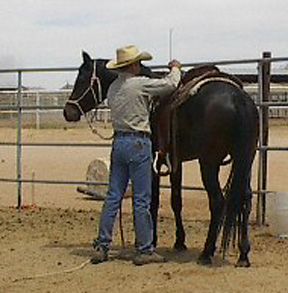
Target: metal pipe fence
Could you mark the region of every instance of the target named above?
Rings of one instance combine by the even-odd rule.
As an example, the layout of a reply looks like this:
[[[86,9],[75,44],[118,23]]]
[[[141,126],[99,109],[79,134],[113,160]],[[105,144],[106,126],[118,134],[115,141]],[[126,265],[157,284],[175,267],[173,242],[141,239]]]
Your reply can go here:
[[[22,179],[22,148],[28,146],[39,147],[43,146],[64,147],[110,147],[112,144],[102,143],[22,143],[22,120],[23,112],[29,110],[58,110],[63,109],[63,106],[55,105],[24,105],[23,102],[23,81],[22,83],[23,74],[31,72],[35,73],[52,72],[70,72],[79,70],[78,68],[70,67],[64,68],[30,68],[8,69],[0,69],[0,73],[12,73],[17,74],[17,101],[16,105],[6,106],[8,105],[0,105],[0,110],[17,111],[17,133],[16,142],[0,142],[0,146],[17,146],[16,179],[0,178],[0,182],[17,183],[17,190],[18,208],[21,209],[22,189],[22,183],[55,184],[68,184],[72,185],[79,184],[87,184],[87,181],[51,180],[41,180],[43,179],[34,180]],[[268,192],[263,184],[267,178],[267,171],[263,165],[263,157],[269,151],[288,151],[288,147],[271,147],[265,143],[263,119],[264,113],[269,107],[288,107],[288,102],[264,101],[263,97],[265,94],[263,91],[263,66],[275,62],[279,62],[288,61],[288,57],[274,58],[262,57],[264,58],[240,60],[226,60],[209,62],[205,62],[205,64],[212,64],[220,66],[225,65],[248,64],[256,64],[258,72],[258,100],[256,103],[259,109],[260,117],[260,135],[258,151],[259,158],[258,177],[258,182],[257,191],[253,191],[260,196]],[[196,63],[190,63],[182,64],[183,68],[188,68],[203,64],[203,62],[198,62]],[[201,187],[197,187],[183,186],[183,189],[190,190],[205,190]],[[167,66],[159,65],[150,66],[154,70],[159,69],[164,70]],[[92,185],[103,185],[103,183],[89,182]],[[160,186],[163,188],[169,188],[169,186]]]

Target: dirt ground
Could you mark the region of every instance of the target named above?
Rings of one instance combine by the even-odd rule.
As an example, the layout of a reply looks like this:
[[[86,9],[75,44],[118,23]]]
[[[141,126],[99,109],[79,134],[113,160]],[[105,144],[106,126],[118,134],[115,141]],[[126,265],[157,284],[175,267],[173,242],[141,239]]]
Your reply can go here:
[[[10,183],[0,182],[0,231],[1,255],[0,270],[0,292],[82,292],[166,292],[198,292],[202,293],[235,292],[288,292],[288,240],[278,238],[272,235],[269,226],[257,227],[255,221],[256,195],[253,199],[253,209],[250,228],[251,246],[250,255],[252,266],[248,269],[234,267],[237,257],[237,250],[230,249],[226,262],[222,262],[219,252],[217,252],[212,266],[204,267],[195,263],[203,247],[209,221],[208,205],[205,193],[201,191],[183,191],[183,216],[187,237],[188,250],[182,253],[173,252],[174,236],[174,221],[169,201],[169,190],[161,190],[161,203],[159,225],[159,243],[158,252],[166,257],[168,262],[164,264],[152,264],[136,268],[132,263],[134,237],[131,212],[131,198],[124,199],[123,208],[123,224],[126,247],[122,247],[118,222],[116,222],[114,239],[109,261],[98,265],[92,265],[88,262],[93,252],[91,243],[95,235],[102,203],[78,193],[75,185],[65,185],[23,184],[23,207],[20,213],[15,207],[17,203],[17,185]],[[72,147],[24,147],[22,154],[23,179],[71,180],[84,181],[88,164],[97,157],[108,161],[110,148]],[[61,129],[23,130],[23,142],[98,142],[101,141],[86,128],[77,129],[72,127]],[[268,189],[272,191],[288,191],[287,180],[287,171],[288,167],[287,152],[270,152],[269,157]],[[16,148],[9,146],[0,146],[0,178],[15,178]],[[288,146],[288,130],[287,122],[271,126],[269,141],[272,146]],[[183,184],[202,187],[197,162],[190,162],[185,164]],[[15,141],[16,129],[0,128],[0,141],[5,142]],[[253,190],[257,185],[257,159],[252,176]],[[224,168],[221,175],[224,181],[229,170]],[[110,135],[110,129],[102,129],[103,134]],[[166,178],[162,183],[167,184]]]

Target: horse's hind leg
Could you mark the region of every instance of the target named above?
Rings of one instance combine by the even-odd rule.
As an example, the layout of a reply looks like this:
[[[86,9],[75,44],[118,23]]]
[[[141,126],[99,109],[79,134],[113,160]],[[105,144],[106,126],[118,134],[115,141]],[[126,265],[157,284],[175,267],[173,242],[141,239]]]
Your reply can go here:
[[[250,262],[248,256],[249,251],[250,251],[249,235],[248,230],[249,222],[249,218],[251,211],[252,192],[250,184],[250,177],[249,175],[249,180],[246,185],[245,195],[243,209],[241,213],[242,219],[241,224],[239,228],[240,229],[239,234],[239,240],[238,245],[240,253],[240,255],[236,265],[238,267],[250,267]]]
[[[212,262],[211,257],[213,256],[216,249],[216,243],[219,232],[222,222],[224,213],[225,205],[225,200],[222,194],[221,189],[218,178],[219,166],[211,165],[207,165],[200,161],[202,180],[205,188],[208,194],[209,199],[210,217],[210,223],[208,232],[204,248],[198,260],[198,263],[203,264],[211,264]]]
[[[172,209],[174,213],[176,225],[176,240],[174,246],[174,248],[180,251],[183,250],[187,249],[187,248],[185,244],[185,232],[183,226],[181,213],[182,209],[181,183],[182,179],[182,167],[180,163],[175,173],[174,171],[170,176],[171,186],[172,186],[171,203]]]

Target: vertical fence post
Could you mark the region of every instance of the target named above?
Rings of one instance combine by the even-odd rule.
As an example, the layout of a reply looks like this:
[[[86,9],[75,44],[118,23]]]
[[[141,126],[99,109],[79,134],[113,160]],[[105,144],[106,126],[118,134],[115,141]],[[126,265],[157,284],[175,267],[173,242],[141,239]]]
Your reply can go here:
[[[259,147],[258,160],[257,181],[257,193],[258,191],[257,198],[256,217],[256,221],[257,225],[261,225],[261,214],[262,198],[261,193],[262,179],[262,170],[263,172],[262,163],[262,157],[263,153],[262,152],[263,140],[262,135],[263,137],[263,133],[262,128],[263,130],[262,118],[261,120],[263,110],[261,106],[263,98],[263,94],[262,90],[263,90],[262,84],[263,80],[262,75],[263,71],[262,70],[262,59],[258,64],[258,102],[260,106],[258,112],[259,110],[259,144],[258,142]]]
[[[265,225],[266,207],[266,194],[265,192],[267,188],[267,150],[262,149],[263,146],[268,146],[268,129],[269,129],[268,125],[269,115],[268,106],[263,106],[262,103],[269,101],[270,91],[270,74],[271,62],[270,60],[271,56],[271,52],[263,52],[263,58],[259,64],[258,70],[259,72],[259,101],[260,107],[259,111],[260,117],[260,126],[259,145],[260,149],[259,153],[258,180],[258,188],[257,211],[256,220],[259,225]]]
[[[36,91],[36,129],[39,130],[40,128],[40,110],[39,108],[40,104],[40,100],[39,91]]]
[[[17,206],[18,210],[21,210],[22,200],[22,165],[21,167],[22,155],[22,73],[19,69],[18,74],[18,82],[17,103],[17,107],[18,113],[17,118],[18,116],[17,122],[18,120],[17,129],[17,188],[18,202]]]

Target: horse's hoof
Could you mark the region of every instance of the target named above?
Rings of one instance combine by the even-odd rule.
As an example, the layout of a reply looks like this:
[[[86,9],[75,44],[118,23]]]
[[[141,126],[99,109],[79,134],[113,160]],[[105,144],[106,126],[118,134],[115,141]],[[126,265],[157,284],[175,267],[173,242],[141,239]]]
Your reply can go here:
[[[235,265],[235,267],[243,267],[247,268],[251,266],[251,265],[248,259],[243,260],[239,259]]]
[[[201,254],[198,259],[197,262],[198,264],[203,265],[212,265],[212,262],[211,257],[203,255],[204,254]]]
[[[174,249],[178,251],[179,252],[187,250],[187,247],[184,243],[182,244],[175,243],[174,245]]]

